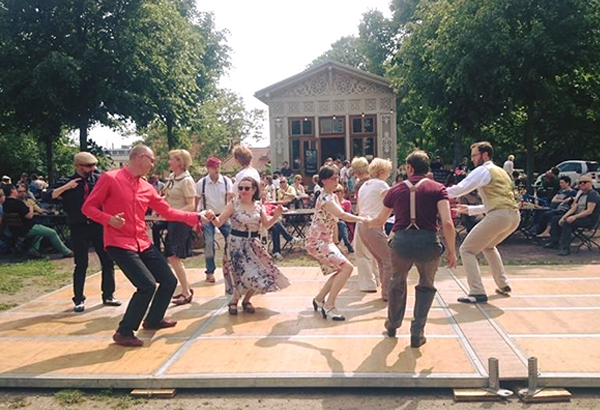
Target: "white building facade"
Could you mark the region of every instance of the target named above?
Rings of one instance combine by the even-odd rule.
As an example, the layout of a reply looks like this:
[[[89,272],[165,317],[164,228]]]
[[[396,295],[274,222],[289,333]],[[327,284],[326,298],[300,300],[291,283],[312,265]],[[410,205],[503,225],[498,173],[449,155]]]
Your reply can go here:
[[[375,157],[390,159],[396,169],[397,164],[396,145],[396,96],[387,79],[331,61],[311,68],[299,74],[256,92],[255,96],[269,106],[270,148],[272,170],[281,169],[283,161],[288,161],[294,173],[299,173],[308,178],[315,174],[328,157],[350,160],[358,156],[365,156],[369,160]]]

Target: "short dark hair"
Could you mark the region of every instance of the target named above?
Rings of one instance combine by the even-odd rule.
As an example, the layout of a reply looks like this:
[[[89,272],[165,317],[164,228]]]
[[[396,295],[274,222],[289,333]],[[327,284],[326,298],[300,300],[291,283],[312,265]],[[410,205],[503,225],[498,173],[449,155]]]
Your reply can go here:
[[[257,181],[252,177],[248,176],[243,178],[239,181],[238,185],[243,182],[251,182],[252,185],[255,189],[252,199],[255,201],[260,200],[261,196],[260,189],[260,187]]]
[[[475,143],[471,145],[470,149],[477,148],[479,153],[484,153],[484,152],[488,153],[488,157],[491,159],[489,160],[493,159],[494,150],[490,142],[486,141],[481,141]]]
[[[562,180],[569,185],[571,185],[572,180],[571,179],[569,176],[563,175],[565,176],[562,176],[558,179]]]
[[[430,169],[430,161],[429,157],[425,151],[419,150],[415,150],[406,157],[406,163],[412,167],[417,175],[424,175],[428,173]]]
[[[552,174],[555,174],[553,175],[557,176],[561,173],[560,172],[559,168],[555,167],[552,167],[551,170]]]
[[[337,174],[337,172],[336,168],[329,166],[324,165],[320,169],[318,175],[319,184],[321,185],[322,181],[330,178]]]
[[[12,184],[5,184],[2,188],[2,190],[7,198],[8,197],[9,197],[13,189],[15,189],[15,186]]]

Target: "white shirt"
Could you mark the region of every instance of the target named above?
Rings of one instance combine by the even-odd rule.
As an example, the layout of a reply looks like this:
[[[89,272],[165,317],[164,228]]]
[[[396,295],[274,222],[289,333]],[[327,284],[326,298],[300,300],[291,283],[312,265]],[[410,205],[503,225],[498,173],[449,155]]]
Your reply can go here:
[[[198,210],[202,210],[204,207],[204,200],[206,203],[206,210],[211,210],[218,214],[220,214],[227,204],[226,199],[226,193],[233,193],[233,184],[230,178],[219,174],[217,182],[213,182],[212,178],[208,175],[198,181],[196,185],[196,196],[201,198],[203,189],[203,181],[205,181],[204,188],[204,193],[205,197],[199,201]]]
[[[345,166],[340,171],[340,180],[345,183],[347,183],[348,179],[349,168]]]
[[[260,175],[256,169],[252,167],[247,167],[249,168],[244,168],[237,173],[235,177],[235,186],[234,188],[237,192],[237,186],[242,179],[246,177],[251,177],[256,180],[259,185],[260,185]]]
[[[514,165],[513,161],[508,160],[503,164],[503,168],[508,174],[511,178],[512,180],[512,174],[514,170]]]
[[[468,194],[474,190],[487,185],[491,182],[491,174],[486,165],[493,164],[491,160],[486,162],[469,173],[465,179],[458,184],[448,188],[447,191],[450,198],[456,198]],[[485,209],[485,205],[479,205],[477,206],[469,206],[469,215],[474,215],[484,213]]]
[[[365,181],[359,190],[358,195],[358,207],[360,216],[371,217],[373,218],[377,216],[384,207],[383,203],[382,192],[388,190],[389,186],[386,182],[376,178]]]

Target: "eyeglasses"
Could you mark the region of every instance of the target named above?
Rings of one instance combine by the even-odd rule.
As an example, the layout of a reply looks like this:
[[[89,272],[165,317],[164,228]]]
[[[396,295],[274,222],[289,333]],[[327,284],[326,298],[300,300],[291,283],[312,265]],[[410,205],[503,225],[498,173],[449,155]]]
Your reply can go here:
[[[92,163],[94,164],[78,164],[79,166],[88,168],[95,167],[96,165],[96,163]]]
[[[25,193],[28,191],[24,190],[17,190],[17,193]]]
[[[579,181],[578,184],[581,185],[585,184],[591,181]]]
[[[144,157],[145,157],[149,159],[151,163],[154,163],[155,162],[155,158],[145,154],[139,156]]]
[[[249,186],[238,186],[238,190],[241,191],[249,191],[253,189],[253,187]]]

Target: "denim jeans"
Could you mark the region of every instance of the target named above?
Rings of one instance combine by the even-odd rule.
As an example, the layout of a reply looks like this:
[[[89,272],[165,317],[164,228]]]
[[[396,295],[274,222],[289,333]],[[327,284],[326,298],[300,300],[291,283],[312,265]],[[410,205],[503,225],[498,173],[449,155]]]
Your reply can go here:
[[[206,267],[206,274],[213,274],[216,268],[214,257],[215,253],[215,226],[211,222],[203,223],[203,230],[205,255]],[[231,225],[228,221],[219,228],[219,230],[226,240],[231,231]]]
[[[338,221],[338,234],[340,239],[343,240],[345,246],[349,249],[352,249],[351,244],[349,240],[349,229],[347,224],[343,221]]]
[[[68,254],[70,250],[61,240],[55,230],[40,224],[35,224],[29,231],[25,237],[26,238],[33,238],[31,248],[39,252],[41,242],[44,238],[48,240],[54,248],[59,252],[64,255]]]
[[[280,221],[277,221],[269,230],[270,233],[271,231],[273,248],[273,253],[281,253],[281,235],[283,236],[287,243],[293,239],[291,235],[287,231]]]

